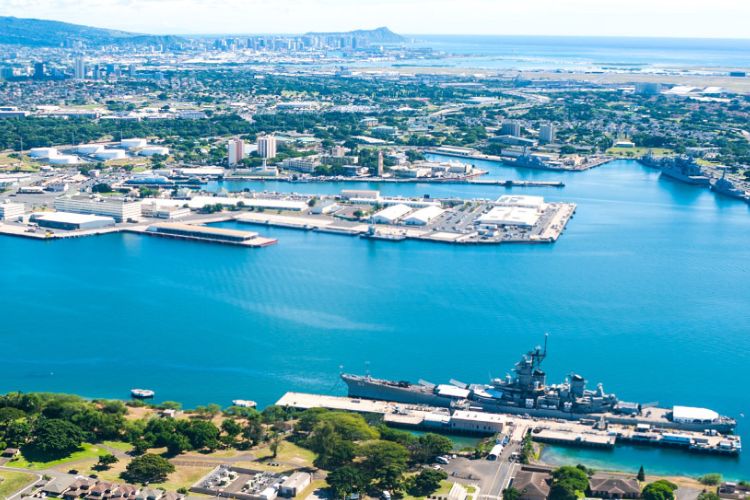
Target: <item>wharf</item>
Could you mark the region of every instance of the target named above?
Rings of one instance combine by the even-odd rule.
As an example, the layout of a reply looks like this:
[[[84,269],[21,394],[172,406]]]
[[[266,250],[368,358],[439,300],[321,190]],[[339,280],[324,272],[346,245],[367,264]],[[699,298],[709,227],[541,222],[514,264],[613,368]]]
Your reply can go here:
[[[252,232],[187,224],[162,222],[153,224],[146,227],[142,226],[128,230],[132,232],[152,236],[231,245],[256,248],[268,246],[277,243],[276,239],[261,237],[256,233]]]
[[[533,418],[522,415],[502,413],[488,413],[473,410],[469,412],[461,411],[462,426],[454,418],[459,410],[450,412],[446,409],[424,405],[412,405],[386,401],[293,392],[288,392],[277,401],[277,405],[301,409],[324,408],[332,410],[381,415],[385,422],[398,426],[452,432],[468,431],[465,423],[466,415],[472,415],[471,419],[476,422],[488,422],[493,418],[492,432],[504,432],[509,428],[519,439],[529,432],[535,441],[577,447],[611,448],[623,443],[663,447],[673,447],[687,451],[730,456],[737,456],[741,451],[741,440],[739,436],[658,428],[645,425],[637,426],[612,422],[603,417],[600,421],[578,421],[544,418]]]

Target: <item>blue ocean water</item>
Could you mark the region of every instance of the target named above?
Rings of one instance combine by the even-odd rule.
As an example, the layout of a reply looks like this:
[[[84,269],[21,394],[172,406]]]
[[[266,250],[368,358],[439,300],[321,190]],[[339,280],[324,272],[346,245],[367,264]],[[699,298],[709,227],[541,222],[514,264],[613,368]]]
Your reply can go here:
[[[462,67],[495,70],[563,70],[586,71],[609,70],[637,70],[656,71],[668,69],[733,68],[750,68],[750,40],[740,39],[639,38],[633,37],[496,36],[491,35],[415,35],[410,37],[417,46],[429,47],[453,56],[449,58],[428,58],[397,61],[402,65]]]
[[[190,406],[212,402],[227,405],[234,398],[253,399],[266,406],[290,390],[344,394],[345,388],[336,376],[343,370],[397,379],[480,382],[507,373],[519,356],[550,333],[550,357],[544,362],[551,382],[560,381],[573,369],[626,400],[707,406],[740,419],[740,434],[747,426],[740,414],[750,414],[747,368],[750,364],[750,206],[705,190],[660,178],[656,172],[631,161],[619,161],[587,172],[566,174],[520,170],[483,162],[497,178],[563,179],[564,189],[418,184],[380,186],[389,194],[494,198],[506,192],[542,194],[549,199],[575,201],[579,209],[562,238],[553,245],[454,246],[419,242],[373,242],[350,237],[261,227],[261,233],[279,238],[277,246],[254,250],[128,235],[113,235],[48,242],[0,237],[2,304],[0,391],[65,391],[93,397],[127,397],[130,387],[153,388],[161,400],[178,400]],[[655,461],[673,471],[722,469],[728,477],[750,477],[750,461],[677,455],[667,460],[652,452]],[[211,188],[335,192],[351,184],[226,183]]]

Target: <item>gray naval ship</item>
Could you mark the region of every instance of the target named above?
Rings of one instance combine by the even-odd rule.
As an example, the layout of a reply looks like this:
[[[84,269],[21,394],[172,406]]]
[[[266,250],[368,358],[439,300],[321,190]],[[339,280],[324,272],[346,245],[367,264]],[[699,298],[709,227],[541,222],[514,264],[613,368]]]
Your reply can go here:
[[[391,381],[365,376],[346,374],[340,375],[348,387],[349,397],[387,401],[409,404],[451,408],[475,409],[489,412],[525,415],[536,417],[574,420],[587,419],[599,420],[603,418],[610,422],[634,425],[643,424],[659,427],[699,431],[712,430],[726,433],[733,432],[737,421],[708,409],[682,406],[675,406],[670,409],[621,401],[613,394],[606,393],[601,383],[594,389],[586,389],[586,379],[574,373],[561,384],[547,385],[545,372],[540,367],[547,354],[547,341],[546,336],[544,348],[538,347],[524,355],[513,369],[514,374],[501,379],[493,379],[490,384],[466,384],[453,380],[448,384],[437,385],[423,381],[415,384],[403,381]]]
[[[640,161],[647,166],[661,170],[661,175],[689,184],[705,186],[709,186],[710,182],[710,178],[704,174],[701,168],[692,157],[684,156],[674,156],[656,157],[650,153],[640,158]]]

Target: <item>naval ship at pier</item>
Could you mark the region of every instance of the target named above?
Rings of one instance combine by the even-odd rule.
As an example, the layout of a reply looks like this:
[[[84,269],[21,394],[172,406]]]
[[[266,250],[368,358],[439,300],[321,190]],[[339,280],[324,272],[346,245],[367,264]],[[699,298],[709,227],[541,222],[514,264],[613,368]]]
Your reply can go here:
[[[490,384],[466,384],[453,380],[448,384],[437,385],[423,381],[416,383],[384,380],[362,375],[342,374],[341,377],[348,387],[348,397],[396,402],[399,403],[522,415],[534,417],[573,420],[605,420],[612,423],[635,425],[643,424],[655,427],[700,431],[733,432],[737,421],[708,409],[683,406],[666,408],[621,401],[613,394],[606,393],[601,383],[594,389],[587,389],[585,380],[581,375],[573,374],[561,384],[547,385],[546,374],[540,367],[547,354],[547,337],[543,348],[538,347],[524,355],[513,369],[514,374],[498,379],[493,379]]]

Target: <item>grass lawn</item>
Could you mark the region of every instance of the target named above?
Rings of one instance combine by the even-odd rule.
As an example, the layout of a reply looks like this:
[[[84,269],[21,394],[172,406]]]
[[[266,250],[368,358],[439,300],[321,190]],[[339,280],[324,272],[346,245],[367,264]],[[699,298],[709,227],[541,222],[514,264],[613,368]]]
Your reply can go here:
[[[325,480],[320,479],[318,480],[313,480],[310,485],[298,494],[295,498],[302,500],[306,498],[312,493],[317,490],[321,489],[325,489],[329,486]]]
[[[650,151],[656,156],[660,156],[674,154],[673,150],[664,148],[654,148],[636,147],[632,148],[618,147],[614,147],[607,150],[606,154],[617,156],[630,157],[636,157],[645,155]]]
[[[167,481],[162,483],[153,483],[148,486],[152,488],[163,488],[169,491],[175,491],[181,488],[189,488],[200,479],[211,471],[215,467],[198,467],[176,466],[176,471],[169,475]]]
[[[442,480],[440,486],[431,496],[447,496],[453,484],[452,482],[447,480]],[[416,497],[406,494],[403,498],[403,500],[413,500],[427,498],[425,497]]]
[[[260,447],[249,450],[249,452],[256,456],[260,460],[291,462],[303,466],[312,464],[316,457],[315,453],[288,441],[281,441],[276,459],[271,459],[272,454],[270,450],[270,446],[267,444]]]
[[[34,457],[32,462],[23,455],[6,463],[7,467],[24,468],[35,470],[40,470],[58,466],[73,462],[89,459],[93,459],[98,460],[99,456],[109,452],[104,449],[88,443],[84,443],[79,450],[66,457],[57,459],[46,459],[43,457]]]
[[[132,444],[120,441],[104,441],[102,444],[108,447],[124,452],[130,452],[133,448]]]
[[[7,498],[14,494],[29,484],[36,480],[36,477],[30,474],[21,472],[0,471],[0,498]]]

